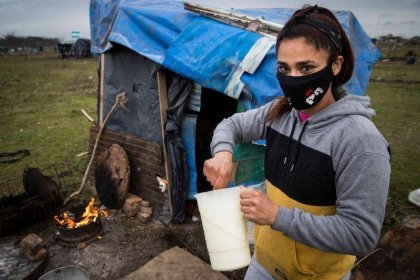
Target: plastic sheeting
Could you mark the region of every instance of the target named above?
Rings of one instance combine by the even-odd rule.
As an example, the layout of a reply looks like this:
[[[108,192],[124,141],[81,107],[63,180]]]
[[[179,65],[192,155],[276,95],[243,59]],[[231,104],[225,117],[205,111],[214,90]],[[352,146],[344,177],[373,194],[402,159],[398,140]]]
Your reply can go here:
[[[160,65],[143,56],[139,55],[128,48],[119,46],[105,53],[104,66],[104,74],[103,87],[104,116],[108,113],[115,101],[116,94],[126,91],[128,99],[127,110],[117,110],[108,121],[106,128],[115,131],[124,132],[128,134],[137,136],[147,141],[152,141],[162,145],[162,137],[158,87],[156,77],[156,72],[163,69]],[[172,223],[182,223],[185,217],[185,203],[187,199],[189,184],[189,167],[187,163],[187,155],[181,135],[185,109],[188,98],[193,91],[193,83],[179,75],[169,71],[165,71],[168,90],[168,101],[167,118],[165,122],[165,133],[167,148],[171,166],[171,172],[170,176],[172,185],[171,194],[173,208]],[[196,98],[194,108],[199,109],[199,105],[195,104]]]
[[[129,110],[117,110],[109,120],[107,126],[108,129],[137,136],[147,141],[152,141],[162,145],[162,135],[160,121],[159,99],[156,76],[156,72],[161,69],[160,65],[124,47],[119,47],[110,52],[105,52],[104,75],[103,88],[104,114],[104,118],[113,105],[117,94],[121,92],[126,92],[128,100],[127,106]]]
[[[168,154],[170,161],[171,190],[173,211],[172,212],[172,223],[183,223],[185,216],[185,208],[188,192],[188,172],[187,157],[184,145],[181,136],[181,128],[187,99],[192,90],[193,84],[189,81],[178,75],[170,73],[167,73],[168,97],[167,122],[165,126],[165,135]]]
[[[260,106],[283,94],[274,75],[276,68],[276,60],[274,44],[261,35],[205,18],[194,13],[184,10],[182,2],[169,1],[135,0],[91,0],[90,13],[92,41],[92,52],[102,53],[112,47],[112,43],[121,44],[183,76],[188,78],[201,85],[237,98],[243,89],[250,93],[243,102],[248,109]],[[347,11],[336,11],[335,14],[349,37],[355,52],[356,60],[355,70],[352,78],[345,86],[350,93],[358,95],[363,95],[366,89],[373,64],[379,59],[380,53],[374,46],[353,14]],[[262,16],[267,20],[282,24],[293,14],[293,9],[276,8],[278,9],[255,9],[237,10],[236,12],[258,17]]]
[[[188,196],[187,196],[189,200],[195,200],[194,194],[197,194],[197,172],[195,152],[196,152],[196,133],[197,115],[190,114],[186,114],[183,119],[182,128],[182,139],[186,152],[187,157],[188,175]]]
[[[89,39],[78,38],[71,48],[71,53],[72,53],[74,58],[86,58],[91,57],[91,51],[90,53],[91,44],[91,40]]]

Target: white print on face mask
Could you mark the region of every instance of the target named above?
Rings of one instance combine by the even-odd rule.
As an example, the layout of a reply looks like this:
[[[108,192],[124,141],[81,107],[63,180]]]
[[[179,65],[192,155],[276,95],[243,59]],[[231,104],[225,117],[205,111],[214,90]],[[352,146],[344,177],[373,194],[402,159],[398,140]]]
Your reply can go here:
[[[312,105],[314,101],[314,98],[318,95],[323,93],[323,92],[322,88],[318,87],[314,92],[314,93],[309,96],[306,100],[306,104],[307,103],[310,105]]]

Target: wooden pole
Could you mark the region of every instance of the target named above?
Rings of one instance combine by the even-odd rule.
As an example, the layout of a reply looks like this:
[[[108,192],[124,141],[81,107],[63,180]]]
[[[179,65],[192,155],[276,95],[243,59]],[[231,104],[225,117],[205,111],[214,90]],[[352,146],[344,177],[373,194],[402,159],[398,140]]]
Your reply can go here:
[[[276,34],[283,28],[283,25],[276,23],[264,20],[265,19],[256,18],[236,13],[230,12],[225,11],[220,9],[216,9],[195,4],[194,3],[184,2],[184,7],[185,9],[211,18],[234,26],[241,27],[253,31],[270,38],[276,38]],[[256,29],[250,28],[251,25],[256,23]]]
[[[98,117],[98,122],[100,127],[103,126],[103,119],[104,99],[104,78],[105,58],[105,53],[101,54],[100,68],[100,72],[99,91],[99,99],[98,110],[99,108]]]
[[[167,149],[165,133],[165,129],[167,117],[168,101],[166,78],[165,73],[161,71],[158,71],[157,74],[158,89],[159,95],[159,102],[161,126],[163,149],[164,162],[165,166],[166,179],[168,183],[167,186],[169,187],[167,188],[168,194],[169,204],[171,216],[173,215],[172,192],[171,172],[170,161]]]

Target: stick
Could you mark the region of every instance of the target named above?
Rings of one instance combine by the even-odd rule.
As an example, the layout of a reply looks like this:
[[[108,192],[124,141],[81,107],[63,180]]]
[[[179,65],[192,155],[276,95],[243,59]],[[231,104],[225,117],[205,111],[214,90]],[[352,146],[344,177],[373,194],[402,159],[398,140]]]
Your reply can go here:
[[[231,12],[227,12],[223,10],[219,9],[216,9],[195,4],[187,2],[184,2],[184,8],[191,11],[195,11],[200,12],[200,11],[212,13],[216,15],[223,16],[227,17],[226,18],[243,20],[248,22],[253,21],[258,21],[262,24],[263,24],[265,29],[275,32],[279,32],[283,27],[283,25],[276,23],[244,15],[236,13]]]
[[[83,109],[80,109],[80,110],[86,117],[89,121],[95,124],[95,122],[93,118]]]
[[[383,248],[378,248],[376,249],[368,254],[368,255],[365,256],[361,259],[355,263],[351,269],[351,270],[358,266],[361,263],[366,259],[378,251],[382,249]]]
[[[83,177],[82,182],[78,190],[74,192],[68,197],[65,199],[63,205],[65,205],[75,196],[81,193],[84,187],[89,171],[94,159],[99,140],[103,130],[105,127],[110,117],[118,107],[121,107],[127,110],[126,104],[127,102],[126,93],[120,93],[118,94],[117,94],[115,102],[111,109],[107,115],[103,123],[100,128],[99,132],[98,132],[94,146],[89,163],[87,167]]]
[[[173,214],[172,195],[172,188],[170,168],[170,160],[168,155],[165,134],[165,127],[167,115],[166,111],[168,108],[168,101],[167,90],[166,77],[163,72],[159,71],[157,74],[158,87],[159,99],[160,110],[161,124],[162,137],[163,145],[163,152],[165,165],[165,169],[167,184],[168,197],[169,201],[169,206],[171,215]]]
[[[78,154],[75,156],[78,157],[84,156],[88,154],[88,152],[83,152]]]
[[[269,33],[278,33],[283,27],[283,25],[268,21],[235,13],[223,11],[224,10],[210,8],[195,4],[184,2],[184,7],[185,9],[202,15],[222,22],[226,24],[232,25],[250,30],[275,40],[276,36]],[[256,28],[251,28],[249,27],[254,24],[256,24]]]

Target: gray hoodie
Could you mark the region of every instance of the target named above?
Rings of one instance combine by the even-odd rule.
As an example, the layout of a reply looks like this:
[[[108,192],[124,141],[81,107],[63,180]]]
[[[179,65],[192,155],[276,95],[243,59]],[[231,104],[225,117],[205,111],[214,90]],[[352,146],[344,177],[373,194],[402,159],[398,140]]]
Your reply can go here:
[[[335,214],[327,216],[312,214],[298,208],[292,209],[279,205],[279,211],[272,228],[297,241],[323,251],[354,255],[364,255],[374,248],[378,240],[384,216],[391,171],[389,145],[377,129],[370,119],[376,113],[370,107],[370,97],[346,95],[338,101],[310,117],[305,123],[301,123],[298,112],[294,109],[283,114],[280,118],[269,124],[265,121],[272,103],[267,104],[259,108],[236,114],[220,123],[214,132],[211,148],[213,155],[222,150],[233,152],[235,144],[263,139],[267,139],[267,150],[265,164],[266,178],[272,182],[291,198],[307,205],[335,205]],[[307,187],[309,181],[311,186]]]

